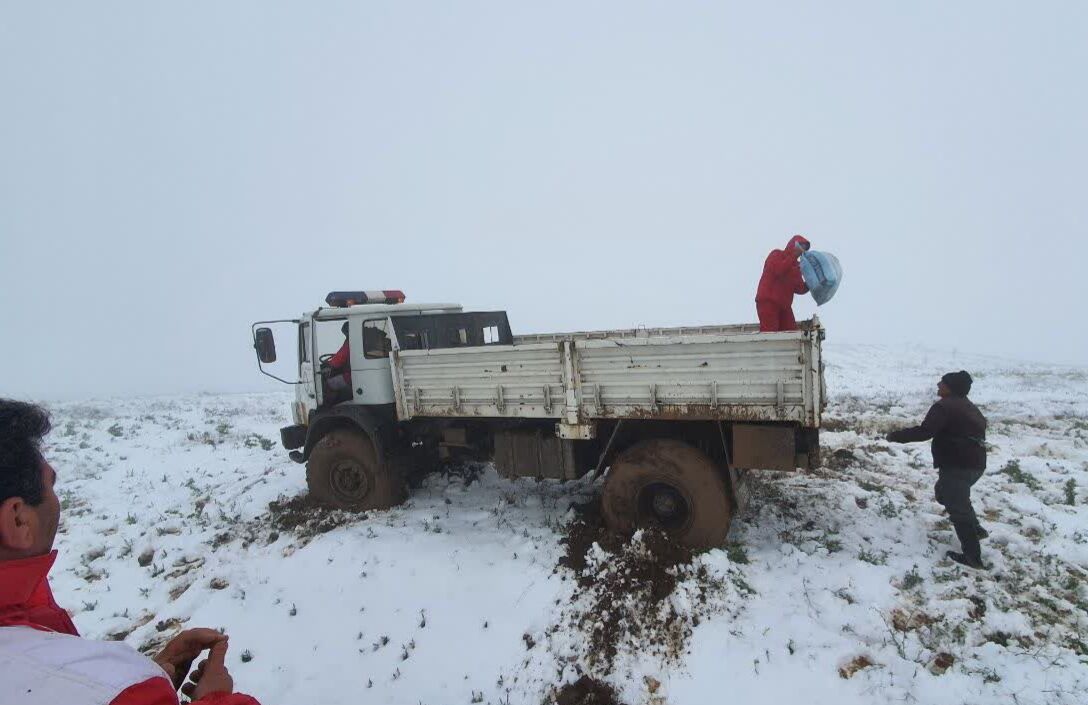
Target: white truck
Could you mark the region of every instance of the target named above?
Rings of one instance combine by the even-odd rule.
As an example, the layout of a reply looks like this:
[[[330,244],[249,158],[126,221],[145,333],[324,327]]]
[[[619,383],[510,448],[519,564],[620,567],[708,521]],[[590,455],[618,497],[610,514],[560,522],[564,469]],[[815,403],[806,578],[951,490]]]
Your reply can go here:
[[[505,476],[568,479],[607,470],[602,497],[603,516],[610,527],[626,533],[640,526],[658,526],[694,548],[723,542],[732,518],[747,502],[746,474],[751,470],[793,471],[819,465],[819,426],[825,398],[821,343],[825,335],[816,317],[792,332],[762,333],[752,324],[513,335],[505,311],[466,312],[457,304],[407,304],[401,291],[331,293],[324,306],[295,319],[254,323],[252,333],[260,368],[277,361],[272,324],[297,326],[298,379],[276,379],[297,385],[292,425],[281,429],[282,443],[296,462],[305,463],[311,495],[338,508],[384,509],[405,499],[410,478],[448,460],[490,460]],[[335,398],[322,365],[346,342],[351,386]]]

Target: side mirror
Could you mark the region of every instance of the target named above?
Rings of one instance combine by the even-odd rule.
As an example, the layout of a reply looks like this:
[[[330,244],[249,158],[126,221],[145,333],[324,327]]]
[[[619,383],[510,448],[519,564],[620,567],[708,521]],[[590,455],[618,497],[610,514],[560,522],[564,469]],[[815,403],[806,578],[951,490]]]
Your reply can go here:
[[[277,358],[273,333],[270,328],[260,328],[255,331],[254,338],[254,348],[261,363],[267,364],[275,362]]]

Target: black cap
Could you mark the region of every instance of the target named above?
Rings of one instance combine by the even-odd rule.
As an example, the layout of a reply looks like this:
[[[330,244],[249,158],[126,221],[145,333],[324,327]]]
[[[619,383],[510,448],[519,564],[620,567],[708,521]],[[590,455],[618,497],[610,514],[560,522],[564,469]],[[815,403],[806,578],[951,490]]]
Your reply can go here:
[[[962,371],[947,373],[941,378],[941,382],[945,384],[955,396],[966,397],[969,393],[973,382],[972,378],[968,372],[961,370]]]

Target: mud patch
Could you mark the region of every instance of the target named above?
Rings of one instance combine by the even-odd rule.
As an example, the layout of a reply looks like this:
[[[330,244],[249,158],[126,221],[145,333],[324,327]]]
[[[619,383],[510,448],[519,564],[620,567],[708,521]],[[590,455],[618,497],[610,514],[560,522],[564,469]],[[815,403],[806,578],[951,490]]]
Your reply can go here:
[[[855,452],[848,448],[840,448],[830,452],[822,449],[821,453],[821,457],[825,458],[824,466],[827,470],[836,471],[842,471],[854,465],[858,464],[858,458]]]
[[[276,530],[293,532],[312,536],[330,531],[344,525],[366,519],[366,513],[333,509],[314,500],[310,495],[306,494],[286,499],[282,498],[269,503],[269,515],[271,527]]]
[[[213,549],[217,549],[240,538],[244,547],[254,543],[271,544],[278,540],[282,533],[290,535],[297,547],[305,546],[315,537],[340,527],[365,520],[368,516],[363,512],[355,512],[331,508],[311,498],[308,494],[288,498],[282,497],[269,503],[267,513],[249,522],[239,524],[237,530],[224,532],[215,536],[211,542]]]
[[[570,525],[562,542],[566,550],[556,570],[572,570],[578,589],[568,625],[584,636],[581,660],[590,672],[603,676],[611,673],[621,652],[652,654],[666,664],[680,662],[694,628],[706,617],[740,602],[735,588],[723,576],[713,575],[703,560],[659,530],[642,530],[629,538],[607,531],[594,507],[581,511],[582,517]]]
[[[578,517],[568,525],[565,536],[559,541],[565,548],[564,554],[558,561],[559,566],[571,569],[579,578],[579,583],[584,585],[581,577],[588,565],[588,553],[595,543],[609,553],[619,553],[627,541],[625,537],[610,531],[604,527],[599,500],[573,507]]]
[[[850,679],[859,672],[876,665],[874,661],[866,655],[861,655],[856,657],[839,667],[838,672],[840,677],[844,679]]]
[[[545,699],[544,705],[623,705],[611,685],[584,675],[577,680],[558,688]]]

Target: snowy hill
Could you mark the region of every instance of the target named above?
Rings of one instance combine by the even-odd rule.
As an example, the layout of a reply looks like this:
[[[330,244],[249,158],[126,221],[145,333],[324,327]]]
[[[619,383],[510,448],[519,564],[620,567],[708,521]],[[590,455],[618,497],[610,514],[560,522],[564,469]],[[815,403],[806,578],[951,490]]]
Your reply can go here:
[[[575,505],[593,498],[600,484],[506,481],[489,469],[430,477],[401,508],[362,515],[317,510],[306,505],[304,473],[278,445],[278,428],[287,423],[288,395],[203,396],[55,404],[49,447],[64,508],[54,589],[84,634],[151,649],[185,626],[223,627],[232,635],[229,660],[237,685],[269,705],[542,703],[556,687],[586,674],[615,687],[619,702],[688,705],[707,703],[1005,703],[1082,703],[1088,701],[1088,377],[1088,370],[912,350],[828,345],[824,469],[807,475],[761,473],[749,509],[723,549],[648,567],[649,540],[624,546],[593,546],[572,561],[577,542],[564,543]],[[990,468],[975,490],[975,505],[991,535],[982,547],[992,572],[973,573],[943,559],[956,540],[933,495],[928,445],[892,446],[882,440],[888,429],[915,423],[930,405],[940,373],[963,368],[977,378],[973,397],[990,419]]]

